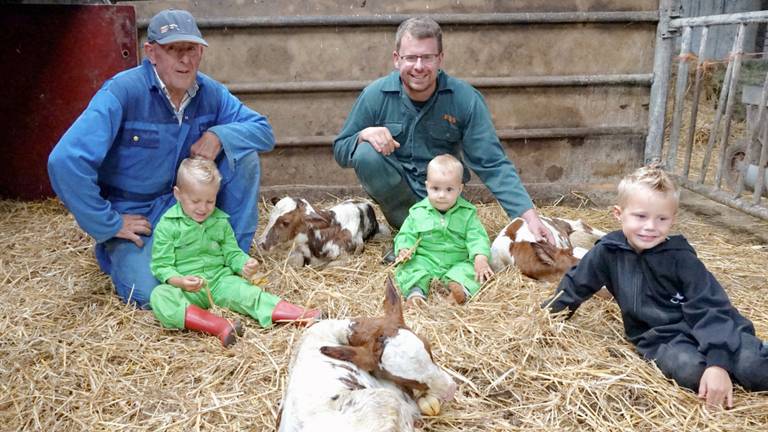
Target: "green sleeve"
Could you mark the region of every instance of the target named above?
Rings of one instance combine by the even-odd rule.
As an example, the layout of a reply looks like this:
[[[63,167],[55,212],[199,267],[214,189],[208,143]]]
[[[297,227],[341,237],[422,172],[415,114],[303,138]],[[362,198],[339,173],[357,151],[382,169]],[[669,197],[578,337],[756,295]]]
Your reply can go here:
[[[176,261],[174,253],[174,241],[176,229],[169,219],[161,218],[154,230],[153,237],[151,269],[154,276],[162,283],[166,283],[171,277],[182,276],[176,267]]]
[[[418,235],[418,233],[415,228],[415,221],[413,215],[409,214],[394,239],[394,253],[396,257],[402,249],[411,248],[415,245]]]
[[[221,247],[224,255],[225,265],[237,274],[241,274],[244,265],[250,257],[239,248],[233,229],[227,220],[222,220],[222,224],[224,225],[224,236]]]
[[[490,241],[486,231],[475,211],[473,210],[467,222],[467,231],[466,235],[468,252],[471,259],[478,255],[483,255],[490,258]]]

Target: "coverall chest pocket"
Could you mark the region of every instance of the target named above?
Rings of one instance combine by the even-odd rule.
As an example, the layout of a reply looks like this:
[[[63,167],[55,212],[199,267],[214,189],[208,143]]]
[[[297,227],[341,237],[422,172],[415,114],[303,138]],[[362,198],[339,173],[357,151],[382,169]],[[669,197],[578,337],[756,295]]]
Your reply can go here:
[[[444,121],[439,122],[431,121],[427,123],[431,146],[433,149],[434,154],[450,153],[455,154],[461,138],[461,133],[458,128]]]
[[[120,142],[121,146],[125,150],[135,147],[148,148],[152,149],[160,147],[159,131],[154,128],[137,128],[127,128],[123,131],[122,138]]]
[[[429,243],[434,242],[440,242],[443,237],[443,230],[445,227],[441,225],[439,221],[432,219],[428,219],[426,220],[422,220],[415,224],[415,230],[419,239],[420,237],[425,242]]]
[[[200,234],[197,229],[188,229],[180,232],[179,237],[174,240],[174,247],[176,254],[177,260],[182,260],[192,258],[199,255],[200,250]]]

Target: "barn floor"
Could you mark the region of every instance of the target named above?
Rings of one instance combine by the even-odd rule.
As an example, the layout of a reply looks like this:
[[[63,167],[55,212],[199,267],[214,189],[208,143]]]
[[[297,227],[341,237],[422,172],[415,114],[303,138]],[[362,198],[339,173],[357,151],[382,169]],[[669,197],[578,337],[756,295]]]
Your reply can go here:
[[[92,244],[58,202],[25,203],[0,200],[0,269],[3,281],[0,296],[0,429],[57,431],[142,430],[273,430],[292,348],[302,330],[288,325],[261,330],[253,320],[243,318],[248,331],[232,349],[223,349],[215,338],[162,329],[151,314],[121,305],[91,254]],[[768,420],[768,394],[746,393],[737,387],[734,410],[706,410],[692,393],[667,382],[654,366],[641,360],[623,339],[618,308],[610,301],[594,299],[586,303],[569,322],[552,319],[537,306],[552,293],[553,285],[531,281],[511,269],[502,272],[464,307],[450,306],[439,293],[431,296],[426,307],[406,311],[405,321],[432,341],[435,359],[461,384],[455,401],[444,406],[439,417],[425,419],[424,431],[585,430],[615,431],[764,430]],[[759,336],[768,338],[768,224],[687,194],[677,228],[697,247],[700,257],[726,288],[734,304],[754,322]],[[374,241],[363,254],[339,267],[295,270],[284,266],[284,253],[262,257],[266,289],[294,302],[324,307],[333,318],[378,314],[388,269],[378,261],[387,243]],[[583,219],[605,231],[618,228],[606,207],[542,207],[543,214]],[[498,205],[480,205],[480,214],[492,238],[506,220]]]

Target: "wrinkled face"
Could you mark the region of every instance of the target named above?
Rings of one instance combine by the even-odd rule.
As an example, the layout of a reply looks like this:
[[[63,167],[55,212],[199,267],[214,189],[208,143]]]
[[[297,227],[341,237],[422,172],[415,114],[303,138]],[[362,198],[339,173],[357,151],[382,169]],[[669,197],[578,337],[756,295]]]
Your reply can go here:
[[[443,53],[438,51],[438,44],[436,38],[419,39],[413,38],[409,32],[402,36],[399,52],[393,52],[394,67],[399,70],[401,81],[406,92],[411,99],[417,101],[427,101],[436,89],[437,74],[443,60]]]
[[[215,209],[218,186],[214,183],[204,183],[190,179],[187,179],[174,187],[174,196],[179,203],[185,215],[197,222],[201,223],[207,219]]]
[[[269,221],[262,235],[259,239],[257,244],[259,248],[268,251],[275,246],[291,240],[296,236],[302,224],[303,218],[314,211],[310,205],[304,200],[297,200],[290,197],[286,197],[278,201],[271,212]]]
[[[428,198],[432,206],[440,211],[445,211],[453,207],[463,189],[461,178],[462,173],[458,173],[453,170],[438,167],[429,169],[425,185],[427,190]]]
[[[379,368],[388,375],[388,377],[406,387],[410,387],[431,394],[444,401],[449,401],[453,399],[457,387],[451,376],[434,363],[429,346],[420,338],[410,330],[405,328],[400,328],[394,336],[387,338],[384,342],[384,347],[380,359]],[[413,385],[414,382],[423,385]]]
[[[203,45],[189,42],[175,42],[164,45],[156,43],[146,43],[144,47],[145,53],[155,67],[159,76],[171,94],[180,97],[194,84],[203,53]]]
[[[630,246],[637,252],[652,248],[665,241],[674,223],[677,209],[677,203],[674,197],[644,187],[638,186],[629,197],[623,207],[615,206],[613,210],[614,215],[621,223],[623,232],[627,239]]]

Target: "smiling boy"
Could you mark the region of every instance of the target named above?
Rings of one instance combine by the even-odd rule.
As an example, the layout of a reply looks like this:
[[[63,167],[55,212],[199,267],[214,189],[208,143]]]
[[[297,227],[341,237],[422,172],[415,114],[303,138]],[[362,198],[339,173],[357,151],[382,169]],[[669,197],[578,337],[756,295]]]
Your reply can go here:
[[[643,167],[623,179],[618,187],[618,203],[612,211],[621,224],[621,230],[610,233],[597,242],[580,263],[564,276],[553,299],[545,303],[552,313],[569,309],[572,315],[580,305],[605,285],[620,306],[626,336],[644,358],[654,361],[661,371],[680,385],[693,390],[711,406],[733,407],[733,381],[752,391],[768,391],[768,347],[756,337],[753,325],[732,306],[723,288],[697,257],[694,249],[682,235],[669,235],[677,216],[679,192],[669,176],[659,168]]]

